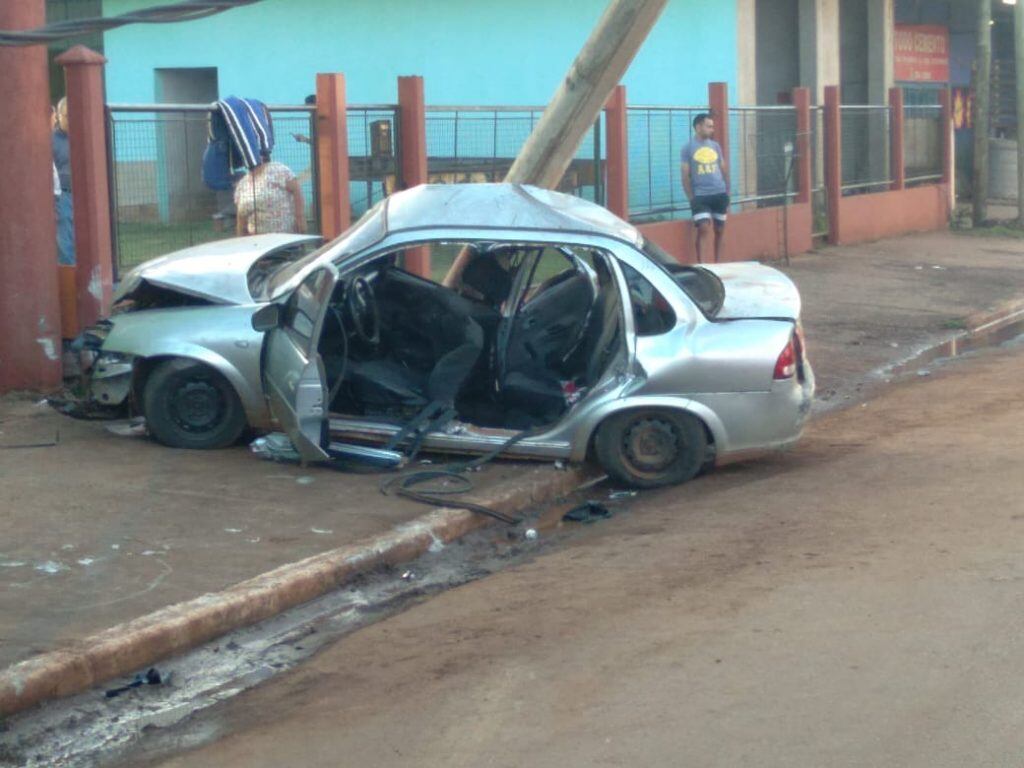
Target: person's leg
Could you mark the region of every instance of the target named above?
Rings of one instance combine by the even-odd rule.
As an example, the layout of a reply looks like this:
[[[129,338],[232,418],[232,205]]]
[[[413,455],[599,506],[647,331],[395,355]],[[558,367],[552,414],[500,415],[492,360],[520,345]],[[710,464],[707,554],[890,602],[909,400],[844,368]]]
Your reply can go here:
[[[714,260],[716,264],[721,260],[722,244],[723,246],[725,227],[725,221],[721,221],[715,220],[714,225]]]
[[[60,265],[75,266],[74,232],[73,223],[73,207],[71,193],[65,192],[56,198],[58,262]]]
[[[692,220],[693,225],[696,231],[696,253],[698,263],[704,263],[704,243],[707,238],[709,226],[711,222],[712,214],[708,204],[709,202],[707,196],[695,196],[691,202]]]
[[[724,240],[724,235],[729,203],[729,198],[727,194],[717,195],[713,202],[711,210],[715,234],[714,249],[714,260],[717,264],[721,259],[722,248]]]
[[[708,231],[710,228],[710,219],[701,219],[694,222],[696,230],[696,254],[698,263],[704,263],[704,242],[707,238]]]

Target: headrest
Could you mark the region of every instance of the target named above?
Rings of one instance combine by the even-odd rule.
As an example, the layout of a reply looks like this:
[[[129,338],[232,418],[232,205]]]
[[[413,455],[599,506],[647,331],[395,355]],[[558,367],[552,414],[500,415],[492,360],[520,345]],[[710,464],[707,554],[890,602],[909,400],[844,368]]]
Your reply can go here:
[[[488,302],[494,305],[499,305],[507,299],[511,291],[512,285],[512,278],[508,270],[500,264],[495,254],[491,253],[483,253],[475,256],[465,268],[462,275],[462,283],[481,294]]]

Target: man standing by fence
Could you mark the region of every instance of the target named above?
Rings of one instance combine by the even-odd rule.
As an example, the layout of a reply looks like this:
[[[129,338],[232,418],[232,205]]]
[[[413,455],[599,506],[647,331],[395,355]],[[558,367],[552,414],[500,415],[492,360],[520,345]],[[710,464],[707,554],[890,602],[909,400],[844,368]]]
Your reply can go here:
[[[712,138],[714,134],[714,120],[708,113],[700,113],[693,120],[694,135],[682,150],[682,179],[685,192],[691,204],[693,222],[696,229],[696,248],[698,263],[704,263],[704,246],[712,221],[714,230],[714,261],[719,263],[724,236],[724,231],[729,205],[727,164],[720,145]]]

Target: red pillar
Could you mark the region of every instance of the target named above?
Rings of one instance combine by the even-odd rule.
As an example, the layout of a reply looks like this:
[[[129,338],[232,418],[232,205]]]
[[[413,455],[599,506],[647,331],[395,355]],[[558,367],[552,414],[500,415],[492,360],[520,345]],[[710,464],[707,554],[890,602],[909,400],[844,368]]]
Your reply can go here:
[[[58,282],[52,164],[48,70],[45,45],[26,47],[0,47],[0,155],[4,177],[0,187],[0,393],[23,389],[48,390],[61,385]],[[19,0],[15,2],[0,2],[0,30],[32,29],[45,23],[45,0]]]
[[[79,330],[95,323],[99,318],[109,314],[113,280],[110,203],[104,105],[103,66],[107,61],[102,55],[83,46],[74,46],[55,60],[65,71],[69,139],[73,192],[75,247],[75,301]]]
[[[829,230],[828,241],[833,244],[838,244],[841,238],[840,233],[841,218],[840,213],[842,177],[840,95],[839,86],[825,86],[824,93],[824,167]]]
[[[714,82],[708,84],[708,92],[710,113],[715,122],[715,139],[722,148],[724,158],[727,162],[730,158],[729,143],[729,127],[728,90],[727,83],[721,82]]]
[[[795,108],[796,116],[796,152],[795,169],[797,192],[794,202],[799,203],[810,203],[813,183],[812,166],[813,159],[811,134],[810,89],[803,87],[797,87],[792,90],[791,101]]]
[[[629,219],[627,106],[626,89],[620,84],[613,91],[605,107],[606,139],[606,207],[614,214],[625,220]]]
[[[889,92],[890,124],[890,174],[892,181],[891,190],[903,190],[906,185],[904,146],[904,134],[905,118],[903,89],[894,86]]]
[[[321,73],[316,75],[318,180],[320,205],[321,233],[326,240],[334,239],[347,229],[351,222],[350,179],[347,122],[346,85],[344,75],[339,73]]]
[[[398,80],[398,91],[400,124],[399,128],[402,188],[408,189],[428,182],[425,111],[424,79],[420,76],[400,76]],[[406,250],[405,267],[408,271],[430,278],[430,252],[425,246]]]

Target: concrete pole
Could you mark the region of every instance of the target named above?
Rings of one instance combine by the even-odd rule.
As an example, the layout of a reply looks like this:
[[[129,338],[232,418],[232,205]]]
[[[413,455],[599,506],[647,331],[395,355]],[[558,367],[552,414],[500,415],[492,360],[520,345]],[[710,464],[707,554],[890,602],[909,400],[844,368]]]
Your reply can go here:
[[[588,129],[594,122],[666,5],[668,0],[612,0],[575,60],[506,176],[506,181],[532,184],[549,188],[555,188],[568,167]]]
[[[1017,158],[1018,202],[1017,224],[1019,228],[1024,228],[1024,0],[1018,0],[1014,8],[1014,42],[1016,69]]]
[[[320,201],[321,233],[326,240],[334,239],[347,229],[351,222],[350,177],[346,101],[346,84],[344,75],[340,73],[317,73],[316,78],[316,100],[318,177]]]
[[[974,225],[980,225],[987,217],[987,201],[989,189],[988,155],[989,145],[991,53],[991,0],[977,0],[977,39],[974,69],[974,87],[975,91],[973,123],[974,130],[973,187],[973,204],[972,217]]]
[[[79,332],[110,312],[113,280],[113,258],[106,136],[103,66],[106,60],[102,55],[83,46],[75,46],[55,59],[64,69],[67,95],[69,144],[73,191],[75,251],[75,303]]]
[[[61,350],[55,215],[52,176],[52,160],[48,71],[45,46],[0,47],[0,155],[8,182],[0,185],[0,394],[16,390],[50,390],[61,384]],[[0,29],[31,29],[45,23],[45,0],[0,1]]]

